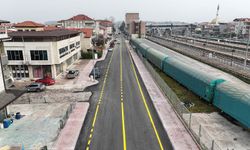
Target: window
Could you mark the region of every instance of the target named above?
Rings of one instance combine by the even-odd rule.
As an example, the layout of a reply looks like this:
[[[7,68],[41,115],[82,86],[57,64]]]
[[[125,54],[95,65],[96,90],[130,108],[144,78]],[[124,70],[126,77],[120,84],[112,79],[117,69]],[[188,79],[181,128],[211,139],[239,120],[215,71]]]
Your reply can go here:
[[[32,60],[48,60],[47,51],[45,50],[32,50],[30,51],[31,59]]]
[[[73,43],[74,44],[70,44],[70,49],[71,49],[75,47],[75,44]]]
[[[68,51],[68,46],[64,47],[59,49],[59,53],[60,55],[63,54],[63,53]]]
[[[13,77],[16,78],[28,78],[29,76],[28,66],[24,65],[13,65],[15,66],[11,66],[12,72]]]
[[[79,48],[80,46],[80,41],[76,42],[76,48]]]
[[[23,54],[21,50],[7,50],[8,60],[23,60]]]
[[[76,41],[76,46],[80,45],[80,41],[78,41],[77,43]]]

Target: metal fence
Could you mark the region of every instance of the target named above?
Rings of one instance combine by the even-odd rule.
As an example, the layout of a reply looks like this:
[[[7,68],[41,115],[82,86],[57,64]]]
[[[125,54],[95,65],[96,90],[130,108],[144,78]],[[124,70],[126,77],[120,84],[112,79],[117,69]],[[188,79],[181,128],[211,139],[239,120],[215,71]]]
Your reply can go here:
[[[175,110],[178,114],[184,123],[185,126],[190,130],[192,134],[200,145],[202,149],[207,150],[222,150],[216,142],[216,140],[211,137],[207,132],[206,127],[201,125],[196,118],[192,114],[183,104],[176,94],[175,93],[166,83],[155,70],[151,64],[138,52],[137,53],[138,55],[150,73],[157,84],[163,92],[170,102]]]

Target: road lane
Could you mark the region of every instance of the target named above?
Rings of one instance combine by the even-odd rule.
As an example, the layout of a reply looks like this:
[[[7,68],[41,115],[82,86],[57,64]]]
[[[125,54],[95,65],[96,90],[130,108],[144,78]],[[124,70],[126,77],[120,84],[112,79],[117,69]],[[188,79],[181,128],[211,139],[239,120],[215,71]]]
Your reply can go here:
[[[117,44],[112,53],[111,60],[106,70],[108,70],[104,77],[104,81],[100,83],[99,87],[100,91],[94,91],[94,94],[91,98],[91,104],[92,106],[88,115],[88,118],[82,129],[81,134],[79,137],[76,149],[97,150],[151,150],[163,150],[161,149],[171,150],[172,148],[166,133],[163,128],[151,101],[146,89],[142,83],[140,76],[136,77],[136,68],[133,69],[133,65],[123,39],[122,38],[121,44]],[[92,89],[98,89],[97,87]]]
[[[124,97],[125,117],[126,121],[127,141],[127,149],[136,150],[157,150],[166,149],[171,150],[172,147],[157,115],[153,106],[150,98],[142,82],[133,68],[134,67],[132,61],[130,60],[130,56],[125,43],[124,38],[121,43],[122,49],[123,62],[124,92]]]

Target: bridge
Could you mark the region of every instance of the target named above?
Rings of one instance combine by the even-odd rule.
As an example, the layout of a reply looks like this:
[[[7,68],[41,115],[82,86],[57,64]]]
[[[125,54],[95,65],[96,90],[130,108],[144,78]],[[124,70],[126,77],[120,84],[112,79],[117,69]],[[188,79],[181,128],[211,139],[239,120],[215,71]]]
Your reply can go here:
[[[150,24],[146,25],[146,29],[148,34],[152,34],[161,36],[170,35],[173,33],[178,34],[176,33],[183,35],[183,34],[187,34],[191,33],[195,30],[196,26],[195,24],[175,24],[171,23],[169,24]]]

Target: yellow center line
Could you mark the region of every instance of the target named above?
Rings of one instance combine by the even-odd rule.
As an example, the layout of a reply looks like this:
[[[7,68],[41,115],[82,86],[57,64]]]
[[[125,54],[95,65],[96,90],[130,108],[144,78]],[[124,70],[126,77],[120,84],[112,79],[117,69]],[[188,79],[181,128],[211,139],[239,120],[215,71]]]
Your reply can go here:
[[[123,75],[122,66],[122,49],[120,46],[120,82],[121,86],[120,84],[121,98],[121,105],[122,121],[122,127],[123,143],[123,150],[126,150],[127,148],[126,140],[126,136],[125,121],[124,109],[123,98],[123,77],[122,73]]]
[[[137,84],[139,88],[140,93],[145,107],[149,118],[153,129],[157,139],[160,149],[160,150],[164,150],[164,148],[163,148],[161,140],[157,130],[154,122],[150,111],[147,103],[141,86],[136,72],[134,64],[131,57],[131,55],[128,51],[129,55],[129,56],[131,63],[132,69],[134,73],[134,75],[136,79]]]
[[[86,148],[86,150],[89,150],[90,148],[90,146],[92,139],[95,125],[99,110],[100,105],[103,99],[104,90],[106,85],[106,82],[110,67],[113,57],[113,54],[115,53],[112,53],[110,60],[108,64],[107,70],[106,70],[104,79],[103,84],[101,90],[101,92],[99,96],[98,102],[96,107],[94,116],[90,132]]]

